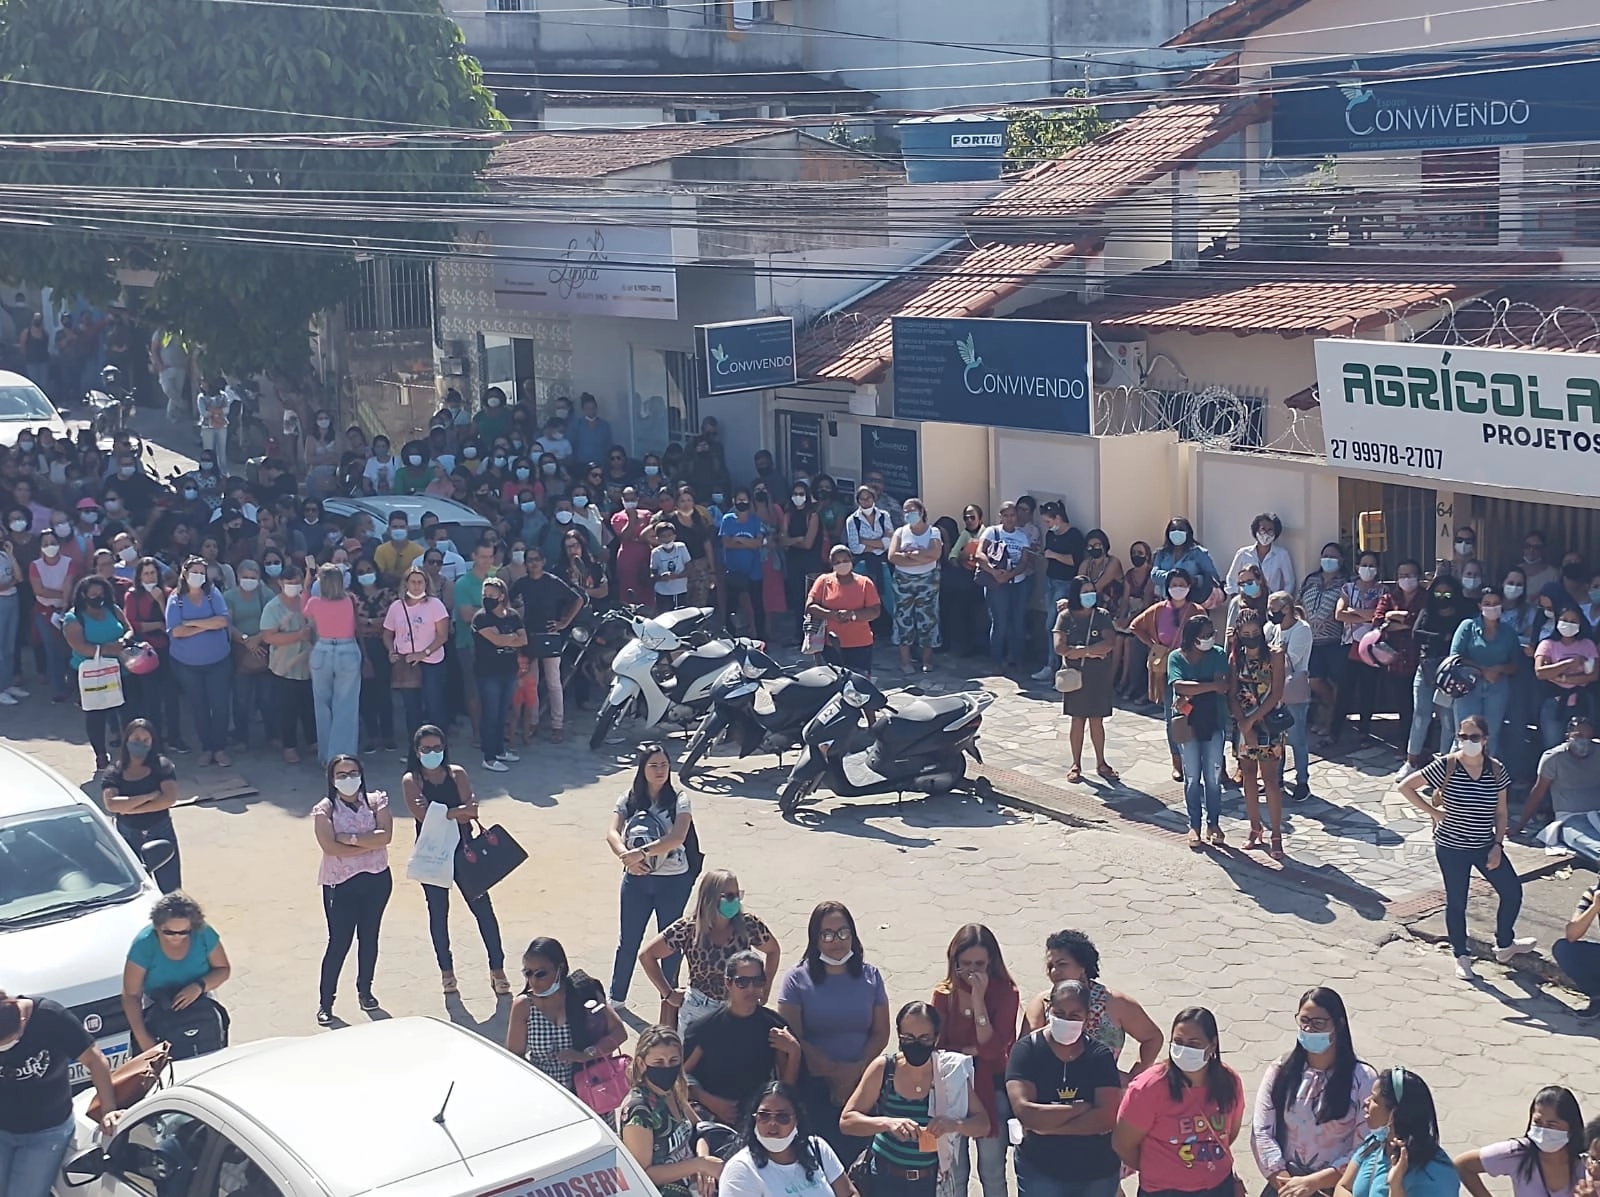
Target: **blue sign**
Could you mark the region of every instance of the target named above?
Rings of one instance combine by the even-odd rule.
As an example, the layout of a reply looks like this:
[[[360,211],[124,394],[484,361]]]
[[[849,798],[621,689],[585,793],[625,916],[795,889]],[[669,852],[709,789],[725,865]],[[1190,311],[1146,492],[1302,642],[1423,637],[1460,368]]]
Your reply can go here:
[[[1590,46],[1548,45],[1423,55],[1387,56],[1302,63],[1274,69],[1273,152],[1281,157],[1419,148],[1459,148],[1600,140],[1600,63]]]
[[[875,425],[861,425],[861,464],[863,479],[874,472],[882,475],[886,495],[900,501],[920,494],[918,433],[914,430]]]
[[[766,389],[793,384],[797,381],[794,320],[790,317],[775,317],[696,326],[697,343],[704,371],[705,394],[714,395]]]
[[[977,318],[947,319],[893,317],[893,403],[895,419],[936,421],[1087,435],[1090,431],[1091,375],[1091,335],[1088,323]]]

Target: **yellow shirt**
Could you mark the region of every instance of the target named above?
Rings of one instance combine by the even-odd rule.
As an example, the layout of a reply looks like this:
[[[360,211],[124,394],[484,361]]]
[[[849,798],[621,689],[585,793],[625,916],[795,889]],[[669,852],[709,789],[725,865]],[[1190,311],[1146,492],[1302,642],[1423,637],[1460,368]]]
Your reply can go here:
[[[398,543],[388,540],[378,546],[374,553],[374,562],[381,576],[391,582],[397,582],[402,574],[414,563],[421,558],[425,550],[423,546],[414,541],[409,540]]]

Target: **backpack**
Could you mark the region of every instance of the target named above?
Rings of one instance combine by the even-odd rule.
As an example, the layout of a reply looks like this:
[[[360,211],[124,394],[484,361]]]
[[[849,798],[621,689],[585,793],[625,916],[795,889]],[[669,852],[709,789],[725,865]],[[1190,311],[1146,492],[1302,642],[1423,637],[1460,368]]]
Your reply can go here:
[[[220,1050],[228,1045],[230,1018],[225,1008],[209,994],[203,994],[194,1002],[180,1010],[172,1008],[172,999],[176,996],[177,990],[162,990],[149,993],[151,1004],[144,1012],[146,1026],[153,1040],[170,1044],[172,1060],[186,1060]]]

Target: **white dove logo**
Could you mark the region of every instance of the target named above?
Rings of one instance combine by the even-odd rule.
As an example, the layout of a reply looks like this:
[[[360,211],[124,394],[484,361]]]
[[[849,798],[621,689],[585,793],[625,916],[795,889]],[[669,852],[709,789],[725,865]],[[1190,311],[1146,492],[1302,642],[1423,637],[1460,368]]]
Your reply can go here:
[[[976,353],[974,333],[969,332],[966,338],[957,341],[956,346],[961,359],[964,364],[963,379],[964,386],[971,393],[979,393],[972,388],[968,382],[971,373],[983,365],[983,359]]]
[[[1365,128],[1358,128],[1354,119],[1358,109],[1364,105],[1375,100],[1375,91],[1370,87],[1366,86],[1358,76],[1339,80],[1337,86],[1346,99],[1346,106],[1344,114],[1345,123],[1350,132],[1357,136],[1368,136],[1374,131],[1370,124]],[[1351,68],[1355,68],[1357,64],[1353,63]]]

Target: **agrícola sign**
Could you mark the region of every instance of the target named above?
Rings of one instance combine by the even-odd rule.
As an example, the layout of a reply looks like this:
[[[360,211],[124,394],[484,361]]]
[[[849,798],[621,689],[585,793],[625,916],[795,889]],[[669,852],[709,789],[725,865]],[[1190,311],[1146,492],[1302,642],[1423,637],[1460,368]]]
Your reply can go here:
[[[1274,69],[1273,153],[1280,156],[1317,155],[1402,148],[1440,148],[1585,141],[1600,137],[1600,65],[1588,44],[1581,47],[1553,46],[1469,50],[1447,55],[1405,55],[1302,63]]]
[[[796,383],[794,321],[790,316],[759,319],[696,326],[697,349],[702,365],[706,394],[711,395],[767,389]]]
[[[1593,497],[1600,496],[1600,355],[1327,339],[1315,344],[1323,428],[1330,462],[1380,472]]]

